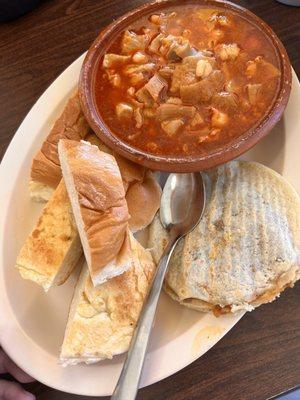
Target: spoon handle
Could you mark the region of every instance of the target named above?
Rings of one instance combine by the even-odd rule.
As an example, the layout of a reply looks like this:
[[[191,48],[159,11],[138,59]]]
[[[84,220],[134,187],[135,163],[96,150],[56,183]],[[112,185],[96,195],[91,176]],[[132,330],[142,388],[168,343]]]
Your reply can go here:
[[[126,359],[117,384],[113,394],[110,400],[134,400],[136,396],[146,353],[155,314],[158,301],[164,278],[171,255],[179,238],[176,236],[170,238],[169,242],[159,262],[148,297],[142,311],[134,333]]]

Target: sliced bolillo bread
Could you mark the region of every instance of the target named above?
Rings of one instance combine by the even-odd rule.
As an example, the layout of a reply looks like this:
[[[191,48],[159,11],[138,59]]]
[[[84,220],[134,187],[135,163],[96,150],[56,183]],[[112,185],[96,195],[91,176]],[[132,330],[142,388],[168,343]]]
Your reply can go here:
[[[110,280],[95,288],[90,279],[88,268],[84,267],[77,284],[71,306],[64,339],[59,360],[64,366],[77,364],[81,362],[92,363],[123,353],[127,351],[146,295],[155,270],[155,265],[150,253],[141,246],[130,233],[130,246],[126,246],[119,254],[115,261],[117,268],[131,260],[131,267],[125,273]]]
[[[90,129],[84,116],[79,101],[78,93],[76,92],[67,102],[60,117],[56,121],[47,137],[43,143],[41,148],[37,153],[33,159],[31,169],[31,180],[30,189],[31,197],[38,201],[48,201],[51,194],[51,188],[55,189],[59,183],[62,177],[57,148],[58,141],[63,138],[79,141],[85,138]]]
[[[25,242],[17,258],[16,265],[21,275],[25,279],[29,279],[41,285],[46,292],[50,287],[63,284],[68,277],[82,254],[82,248],[80,240],[73,216],[71,206],[63,179],[52,195],[49,201],[45,206],[39,219],[35,227]]]
[[[95,146],[83,141],[79,142],[61,139],[58,145],[58,150],[63,176],[69,196],[80,237],[93,284],[98,285],[113,277],[121,274],[129,268],[131,264],[116,265],[114,260],[121,248],[128,233],[128,222],[130,217],[127,206],[123,184],[118,166],[114,157],[101,151]]]

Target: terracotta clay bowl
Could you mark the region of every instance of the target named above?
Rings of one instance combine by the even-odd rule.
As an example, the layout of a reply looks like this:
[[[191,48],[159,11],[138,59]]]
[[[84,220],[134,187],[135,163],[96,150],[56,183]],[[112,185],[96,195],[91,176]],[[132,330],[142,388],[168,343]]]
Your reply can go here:
[[[276,123],[280,120],[289,98],[291,87],[291,66],[284,46],[270,27],[258,17],[248,10],[230,2],[214,0],[160,0],[140,6],[116,20],[103,30],[92,44],[85,58],[80,75],[79,88],[80,99],[86,119],[98,137],[117,153],[135,162],[155,170],[174,172],[188,172],[205,170],[229,161],[239,156],[248,150],[270,132]],[[150,14],[164,11],[173,7],[187,4],[202,5],[232,11],[244,18],[267,36],[275,53],[281,73],[280,82],[272,104],[267,111],[253,127],[239,136],[233,138],[230,142],[211,150],[200,156],[171,156],[156,155],[142,151],[123,141],[113,133],[103,120],[101,114],[98,110],[95,101],[95,76],[99,63],[107,50],[114,41],[116,37],[132,23],[143,16]]]

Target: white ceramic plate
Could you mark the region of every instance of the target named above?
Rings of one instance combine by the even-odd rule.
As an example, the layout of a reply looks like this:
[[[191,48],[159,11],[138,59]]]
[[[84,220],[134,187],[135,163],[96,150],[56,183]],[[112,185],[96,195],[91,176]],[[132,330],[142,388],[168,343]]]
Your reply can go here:
[[[17,131],[2,161],[0,172],[0,256],[0,342],[4,349],[17,364],[36,379],[49,386],[67,392],[84,395],[98,396],[111,395],[121,369],[124,356],[117,357],[112,360],[92,365],[82,365],[64,368],[57,363],[60,346],[62,342],[72,293],[76,278],[76,273],[61,287],[53,289],[46,295],[37,285],[21,279],[14,267],[17,254],[24,240],[35,222],[42,207],[30,201],[28,186],[30,166],[33,155],[37,151],[70,94],[76,87],[83,56],[66,69],[46,91],[33,107]],[[217,318],[209,314],[203,314],[181,307],[162,293],[159,304],[158,313],[140,386],[146,386],[167,377],[191,363],[211,348],[236,324],[243,314],[230,315]],[[298,109],[300,102],[300,86],[294,74],[293,90],[284,120],[275,129],[273,133],[247,154],[246,158],[260,161],[282,173],[300,191],[300,182],[297,176],[300,166],[298,151],[300,144],[300,117]]]

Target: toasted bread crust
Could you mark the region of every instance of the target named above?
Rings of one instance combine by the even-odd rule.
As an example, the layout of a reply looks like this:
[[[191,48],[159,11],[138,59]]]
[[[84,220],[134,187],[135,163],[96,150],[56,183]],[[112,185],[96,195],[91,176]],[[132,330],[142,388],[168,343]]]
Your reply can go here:
[[[107,358],[111,358],[128,350],[129,344],[153,275],[155,270],[155,265],[150,253],[146,250],[130,235],[130,247],[116,262],[121,266],[129,257],[132,261],[130,269],[120,276],[111,279],[97,288],[94,287],[89,276],[87,267],[84,268],[76,288],[70,311],[69,318],[60,357],[61,363],[65,365],[76,364],[80,362],[92,363]]]
[[[79,141],[85,138],[89,131],[89,127],[81,109],[77,91],[67,102],[63,111],[59,118],[55,122],[49,134],[43,143],[41,148],[37,153],[32,161],[31,174],[31,180],[39,182],[48,185],[54,189],[59,183],[62,177],[58,155],[57,145],[59,140],[64,138]]]
[[[54,285],[60,285],[67,279],[82,253],[82,249],[77,230],[73,217],[71,207],[63,180],[57,188],[44,208],[40,217],[37,222],[36,226],[26,240],[21,250],[17,259],[16,265],[20,273],[24,279],[29,279],[43,286],[45,290]]]

